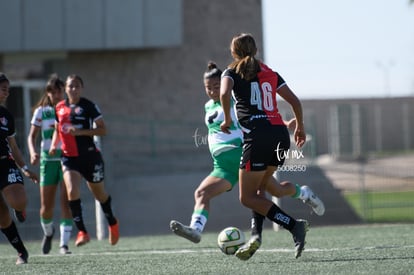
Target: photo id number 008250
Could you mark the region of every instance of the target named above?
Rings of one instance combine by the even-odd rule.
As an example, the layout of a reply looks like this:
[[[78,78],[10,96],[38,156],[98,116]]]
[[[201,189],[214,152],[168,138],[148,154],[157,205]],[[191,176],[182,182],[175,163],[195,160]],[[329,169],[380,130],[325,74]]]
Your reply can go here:
[[[278,171],[285,172],[305,172],[306,170],[306,165],[302,165],[298,164],[300,165],[286,165],[278,166],[277,172]]]

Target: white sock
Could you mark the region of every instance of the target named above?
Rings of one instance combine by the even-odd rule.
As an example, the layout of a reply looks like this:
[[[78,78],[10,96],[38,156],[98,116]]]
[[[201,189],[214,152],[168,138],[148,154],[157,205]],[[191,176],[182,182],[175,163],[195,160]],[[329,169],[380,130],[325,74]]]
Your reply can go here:
[[[53,233],[53,221],[52,221],[48,223],[44,223],[42,220],[41,222],[41,226],[43,230],[43,232],[45,236],[51,236]]]
[[[307,200],[309,197],[309,193],[305,190],[307,189],[301,188],[300,190],[300,194],[298,198],[298,199],[303,200]]]
[[[64,245],[68,246],[68,242],[69,242],[71,236],[72,226],[73,225],[68,225],[60,224],[60,247],[62,247]]]
[[[201,214],[197,213],[193,213],[191,217],[190,227],[200,232],[201,233],[204,229],[205,225],[207,221],[207,217]]]

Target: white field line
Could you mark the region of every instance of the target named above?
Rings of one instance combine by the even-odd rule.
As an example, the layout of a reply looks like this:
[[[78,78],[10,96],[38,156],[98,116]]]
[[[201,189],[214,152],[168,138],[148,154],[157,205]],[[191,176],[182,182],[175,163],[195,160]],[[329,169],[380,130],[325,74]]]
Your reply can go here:
[[[87,253],[81,253],[75,252],[75,253],[66,255],[52,254],[45,255],[41,254],[30,254],[29,259],[33,257],[72,257],[83,256],[116,255],[132,255],[143,254],[147,255],[154,254],[166,254],[164,255],[173,254],[203,253],[207,254],[220,252],[219,248],[215,249],[212,248],[208,249],[180,249],[172,250],[168,249],[164,250],[159,250],[119,251],[107,251]],[[401,246],[382,246],[372,247],[374,246],[366,247],[355,247],[333,248],[306,248],[305,251],[306,253],[313,252],[317,253],[322,252],[348,251],[357,250],[365,250],[388,249],[401,249],[414,248],[414,245],[405,245]],[[257,252],[258,254],[263,253],[293,253],[294,249],[277,248],[275,249],[259,249]],[[0,255],[0,258],[6,259],[7,258],[16,258],[16,256],[8,255]]]

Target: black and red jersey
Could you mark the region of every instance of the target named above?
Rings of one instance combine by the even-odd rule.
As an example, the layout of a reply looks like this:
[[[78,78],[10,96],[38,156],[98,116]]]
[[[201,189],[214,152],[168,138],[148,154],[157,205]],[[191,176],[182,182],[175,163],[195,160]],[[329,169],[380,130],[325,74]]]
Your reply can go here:
[[[252,129],[257,125],[285,125],[282,118],[278,111],[276,95],[279,88],[286,84],[284,80],[280,75],[269,68],[265,64],[261,63],[260,65],[261,71],[257,73],[257,77],[249,81],[241,78],[241,76],[231,69],[226,69],[223,73],[222,77],[228,77],[232,79],[234,84],[232,94],[235,101],[236,114],[239,122],[242,127],[248,130]]]
[[[12,114],[4,107],[0,105],[0,157],[8,156],[11,154],[10,149],[7,138],[15,135],[15,127],[14,118]]]
[[[62,143],[61,147],[63,156],[74,157],[78,156],[91,151],[96,151],[97,149],[92,136],[72,136],[67,129],[68,126],[73,126],[78,129],[93,129],[93,122],[102,117],[102,115],[96,104],[85,98],[81,98],[77,104],[70,104],[67,99],[60,102],[55,106],[56,120],[58,123],[58,130],[60,139]]]

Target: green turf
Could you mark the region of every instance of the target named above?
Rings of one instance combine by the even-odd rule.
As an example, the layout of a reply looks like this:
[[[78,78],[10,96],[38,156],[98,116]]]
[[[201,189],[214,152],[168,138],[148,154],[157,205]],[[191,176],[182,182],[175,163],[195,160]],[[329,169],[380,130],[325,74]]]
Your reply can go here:
[[[160,236],[147,236],[121,239],[118,245],[112,247],[105,241],[92,240],[89,244],[79,248],[71,247],[73,254],[62,256],[57,253],[57,242],[55,242],[50,255],[40,255],[40,241],[26,243],[30,253],[29,264],[15,267],[16,254],[12,248],[2,240],[0,247],[0,274],[7,274],[124,274],[289,274],[412,274],[414,263],[414,224],[389,224],[378,225],[319,227],[311,228],[308,234],[306,249],[298,260],[294,258],[293,242],[289,233],[283,230],[277,232],[270,230],[265,231],[262,248],[248,261],[244,262],[233,256],[224,255],[216,246],[217,233],[205,233],[200,244],[193,244],[172,234]]]
[[[360,216],[368,222],[394,222],[392,223],[401,222],[414,222],[414,191],[406,191],[404,192],[377,192],[355,193],[345,193],[344,195],[347,200]]]

